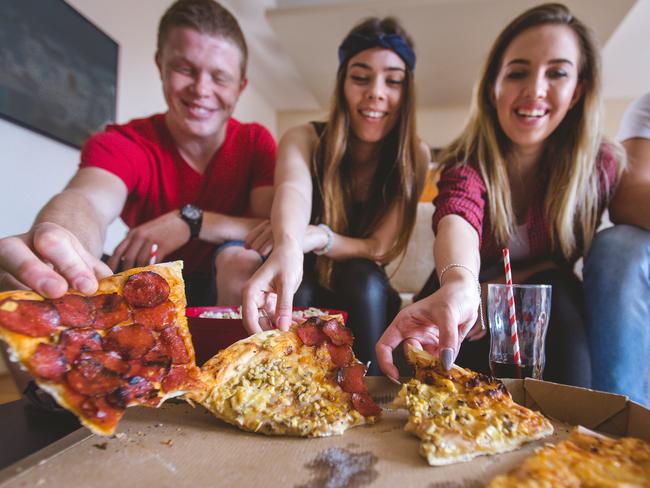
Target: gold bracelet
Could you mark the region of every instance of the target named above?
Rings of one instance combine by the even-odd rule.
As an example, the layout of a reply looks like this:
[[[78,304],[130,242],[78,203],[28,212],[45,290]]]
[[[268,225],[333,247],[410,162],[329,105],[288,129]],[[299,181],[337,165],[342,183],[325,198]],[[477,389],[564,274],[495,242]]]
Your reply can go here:
[[[441,286],[444,274],[448,271],[453,268],[461,268],[469,272],[474,280],[476,281],[479,301],[479,314],[481,327],[482,331],[486,329],[483,316],[482,298],[481,287],[480,282],[472,269],[465,265],[457,263],[452,263],[445,266],[441,271],[439,277],[439,282]]]

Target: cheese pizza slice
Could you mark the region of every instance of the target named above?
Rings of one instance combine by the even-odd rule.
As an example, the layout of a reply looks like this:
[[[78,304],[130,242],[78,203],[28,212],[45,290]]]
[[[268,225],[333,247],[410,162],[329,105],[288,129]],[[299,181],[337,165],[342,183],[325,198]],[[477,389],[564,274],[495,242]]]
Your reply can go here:
[[[450,371],[445,371],[437,359],[425,352],[410,349],[408,353],[409,361],[416,366],[416,377],[403,385],[393,406],[407,408],[409,415],[405,430],[414,434],[421,439],[420,452],[430,465],[444,465],[466,461],[481,455],[495,454],[514,450],[523,444],[552,434],[554,429],[550,422],[542,415],[515,403],[501,381],[454,365]]]
[[[8,344],[11,358],[32,374],[39,386],[53,396],[58,403],[78,416],[81,422],[96,434],[109,435],[113,433],[126,408],[133,405],[159,406],[166,398],[179,396],[201,385],[185,314],[186,304],[181,261],[132,269],[100,280],[98,291],[91,297],[72,291],[57,300],[46,299],[32,291],[15,291],[0,293],[0,338]]]
[[[548,445],[540,449],[532,456],[525,460],[523,464],[505,475],[498,476],[489,484],[489,488],[542,487],[650,487],[650,444],[640,439],[630,437],[615,439],[584,433],[577,428],[571,432],[569,438],[555,445]]]
[[[202,366],[203,382],[208,385],[206,392],[195,392],[189,396],[203,405],[217,417],[244,430],[271,435],[284,435],[318,437],[341,434],[347,429],[357,425],[374,423],[382,411],[370,397],[364,379],[366,367],[355,359],[352,349],[353,336],[343,323],[342,316],[325,316],[307,318],[301,325],[294,324],[289,331],[272,330],[256,334],[240,341],[223,350]]]

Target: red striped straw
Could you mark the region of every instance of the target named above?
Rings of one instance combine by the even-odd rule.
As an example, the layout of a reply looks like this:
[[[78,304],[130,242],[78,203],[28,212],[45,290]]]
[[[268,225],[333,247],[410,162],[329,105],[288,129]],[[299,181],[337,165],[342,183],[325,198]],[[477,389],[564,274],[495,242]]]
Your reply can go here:
[[[514,356],[515,363],[521,367],[521,361],[519,343],[518,339],[517,326],[513,288],[509,255],[509,251],[508,248],[503,248],[503,254],[505,271],[508,296],[509,314],[509,320],[511,336],[511,340]]]
[[[158,245],[154,242],[151,247],[149,262],[149,266],[157,263],[157,257]]]

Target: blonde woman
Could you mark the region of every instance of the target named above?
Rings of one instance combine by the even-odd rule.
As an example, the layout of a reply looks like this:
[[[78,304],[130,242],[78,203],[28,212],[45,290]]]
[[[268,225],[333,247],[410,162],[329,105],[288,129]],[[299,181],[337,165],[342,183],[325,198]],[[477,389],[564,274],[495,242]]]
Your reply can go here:
[[[460,350],[460,364],[487,373],[489,340],[477,322],[479,299],[476,281],[502,281],[501,247],[510,247],[514,282],[525,283],[547,283],[553,286],[551,318],[547,335],[544,379],[590,387],[591,367],[584,323],[581,282],[572,273],[573,264],[589,245],[624,164],[616,146],[604,143],[601,129],[599,56],[589,30],[561,4],[546,4],[528,10],[512,21],[496,39],[482,72],[469,121],[461,135],[445,150],[433,225],[436,236],[434,251],[437,270],[421,294],[426,297],[401,311],[376,346],[383,372],[394,378],[398,374],[391,357],[392,350],[404,340],[440,356],[444,366],[449,369]],[[466,336],[470,340],[460,347]]]
[[[354,332],[356,354],[363,361],[373,361],[369,372],[379,373],[373,347],[400,306],[399,295],[391,288],[382,266],[403,253],[413,227],[417,203],[429,160],[429,149],[417,138],[415,130],[413,72],[415,61],[412,42],[396,20],[371,18],[356,26],[343,41],[339,49],[339,67],[330,115],[326,123],[310,123],[290,129],[280,141],[276,174],[277,191],[272,210],[271,225],[262,225],[247,238],[248,245],[264,255],[273,249],[268,259],[248,283],[244,293],[245,325],[250,333],[259,331],[258,308],[266,306],[277,296],[276,324],[285,329],[290,322],[293,295],[297,291],[294,304],[336,308],[348,311],[348,324]]]

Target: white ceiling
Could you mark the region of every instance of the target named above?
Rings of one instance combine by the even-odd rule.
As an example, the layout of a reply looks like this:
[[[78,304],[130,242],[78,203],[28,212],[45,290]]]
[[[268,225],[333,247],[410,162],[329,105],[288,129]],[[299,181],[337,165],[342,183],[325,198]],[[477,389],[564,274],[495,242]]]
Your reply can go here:
[[[249,75],[256,87],[275,109],[283,111],[322,109],[328,105],[337,66],[337,46],[352,26],[365,17],[393,15],[397,17],[414,39],[418,58],[416,72],[419,105],[430,107],[466,106],[469,102],[472,87],[491,42],[510,19],[525,9],[541,2],[533,0],[225,0],[221,0],[238,18],[246,35],[250,49]],[[605,90],[606,97],[632,98],[650,89],[650,0],[566,0],[567,4],[579,18],[592,27],[603,47]]]

